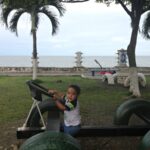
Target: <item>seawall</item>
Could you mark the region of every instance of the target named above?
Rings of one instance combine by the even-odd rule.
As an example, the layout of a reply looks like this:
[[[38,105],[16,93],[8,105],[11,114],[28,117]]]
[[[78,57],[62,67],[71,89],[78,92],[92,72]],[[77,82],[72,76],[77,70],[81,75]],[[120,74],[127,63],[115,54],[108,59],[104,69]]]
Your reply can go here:
[[[128,67],[124,68],[102,68],[104,69],[96,68],[88,68],[82,67],[78,68],[78,67],[67,68],[45,67],[38,67],[38,75],[41,76],[59,75],[80,75],[85,73],[89,73],[87,74],[92,75],[91,71],[92,73],[93,69],[95,72],[99,72],[101,70],[113,70],[120,71],[126,73],[128,72]],[[28,76],[32,75],[32,67],[0,67],[0,76]],[[144,73],[146,75],[150,75],[150,67],[138,67],[138,72]]]
[[[80,75],[84,72],[88,71],[88,68],[79,68],[75,67],[71,68],[63,68],[47,67],[38,67],[38,75],[41,76],[57,75]],[[32,75],[32,67],[0,67],[0,76],[28,76]]]

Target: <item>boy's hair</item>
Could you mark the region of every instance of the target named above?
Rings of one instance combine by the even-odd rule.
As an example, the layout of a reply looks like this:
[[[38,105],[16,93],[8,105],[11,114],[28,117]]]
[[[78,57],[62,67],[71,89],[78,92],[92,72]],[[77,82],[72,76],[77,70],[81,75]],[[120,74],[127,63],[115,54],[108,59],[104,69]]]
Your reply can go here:
[[[72,85],[74,84],[68,86],[70,87],[67,88],[72,88],[76,91],[77,95],[80,95],[81,90],[79,86],[77,85]]]

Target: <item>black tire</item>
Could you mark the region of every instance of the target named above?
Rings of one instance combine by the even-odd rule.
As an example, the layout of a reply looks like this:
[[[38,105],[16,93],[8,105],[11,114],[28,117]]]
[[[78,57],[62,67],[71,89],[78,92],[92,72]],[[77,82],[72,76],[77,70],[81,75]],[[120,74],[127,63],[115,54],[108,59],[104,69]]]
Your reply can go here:
[[[76,139],[71,136],[67,134],[55,132],[47,131],[44,132],[39,134],[38,134],[34,136],[33,136],[24,142],[25,143],[21,146],[20,150],[81,150],[80,147],[80,146]]]
[[[50,111],[54,113],[58,113],[59,110],[58,109],[55,104],[52,100],[45,100],[40,103],[38,105],[42,115],[46,112]],[[32,110],[32,111],[29,119],[27,123],[27,127],[41,127],[40,120],[41,119],[38,111],[36,107]]]
[[[114,124],[117,125],[128,125],[129,123],[129,121],[132,115],[135,114],[137,115],[146,122],[146,121],[150,120],[150,101],[143,100],[139,99],[135,100],[129,100],[120,105],[117,109],[114,117]]]

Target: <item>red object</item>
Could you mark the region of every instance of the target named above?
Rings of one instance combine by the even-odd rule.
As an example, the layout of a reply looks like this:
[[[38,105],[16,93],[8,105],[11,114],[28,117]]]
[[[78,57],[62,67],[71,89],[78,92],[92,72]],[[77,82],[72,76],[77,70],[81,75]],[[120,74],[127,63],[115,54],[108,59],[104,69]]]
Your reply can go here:
[[[102,75],[108,74],[112,74],[112,72],[106,71],[101,71],[99,72],[96,73]]]

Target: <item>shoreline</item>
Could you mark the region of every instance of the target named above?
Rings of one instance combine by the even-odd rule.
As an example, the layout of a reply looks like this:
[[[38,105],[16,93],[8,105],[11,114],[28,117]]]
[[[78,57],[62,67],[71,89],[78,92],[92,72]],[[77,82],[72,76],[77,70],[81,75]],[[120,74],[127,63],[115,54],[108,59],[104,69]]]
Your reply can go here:
[[[71,68],[75,66],[76,66],[76,56],[39,56],[38,59],[38,66],[40,67],[44,67],[67,68]],[[87,68],[97,68],[100,66],[94,61],[96,60],[100,63],[102,67],[113,67],[119,65],[117,61],[118,61],[118,59],[117,55],[115,56],[87,56],[83,55],[82,58],[82,66],[86,67]],[[5,56],[5,57],[0,56],[0,67],[32,67],[32,60],[30,56]],[[137,56],[137,66],[140,67],[150,67],[150,60],[149,62],[150,56]],[[128,60],[127,63],[128,65]]]

